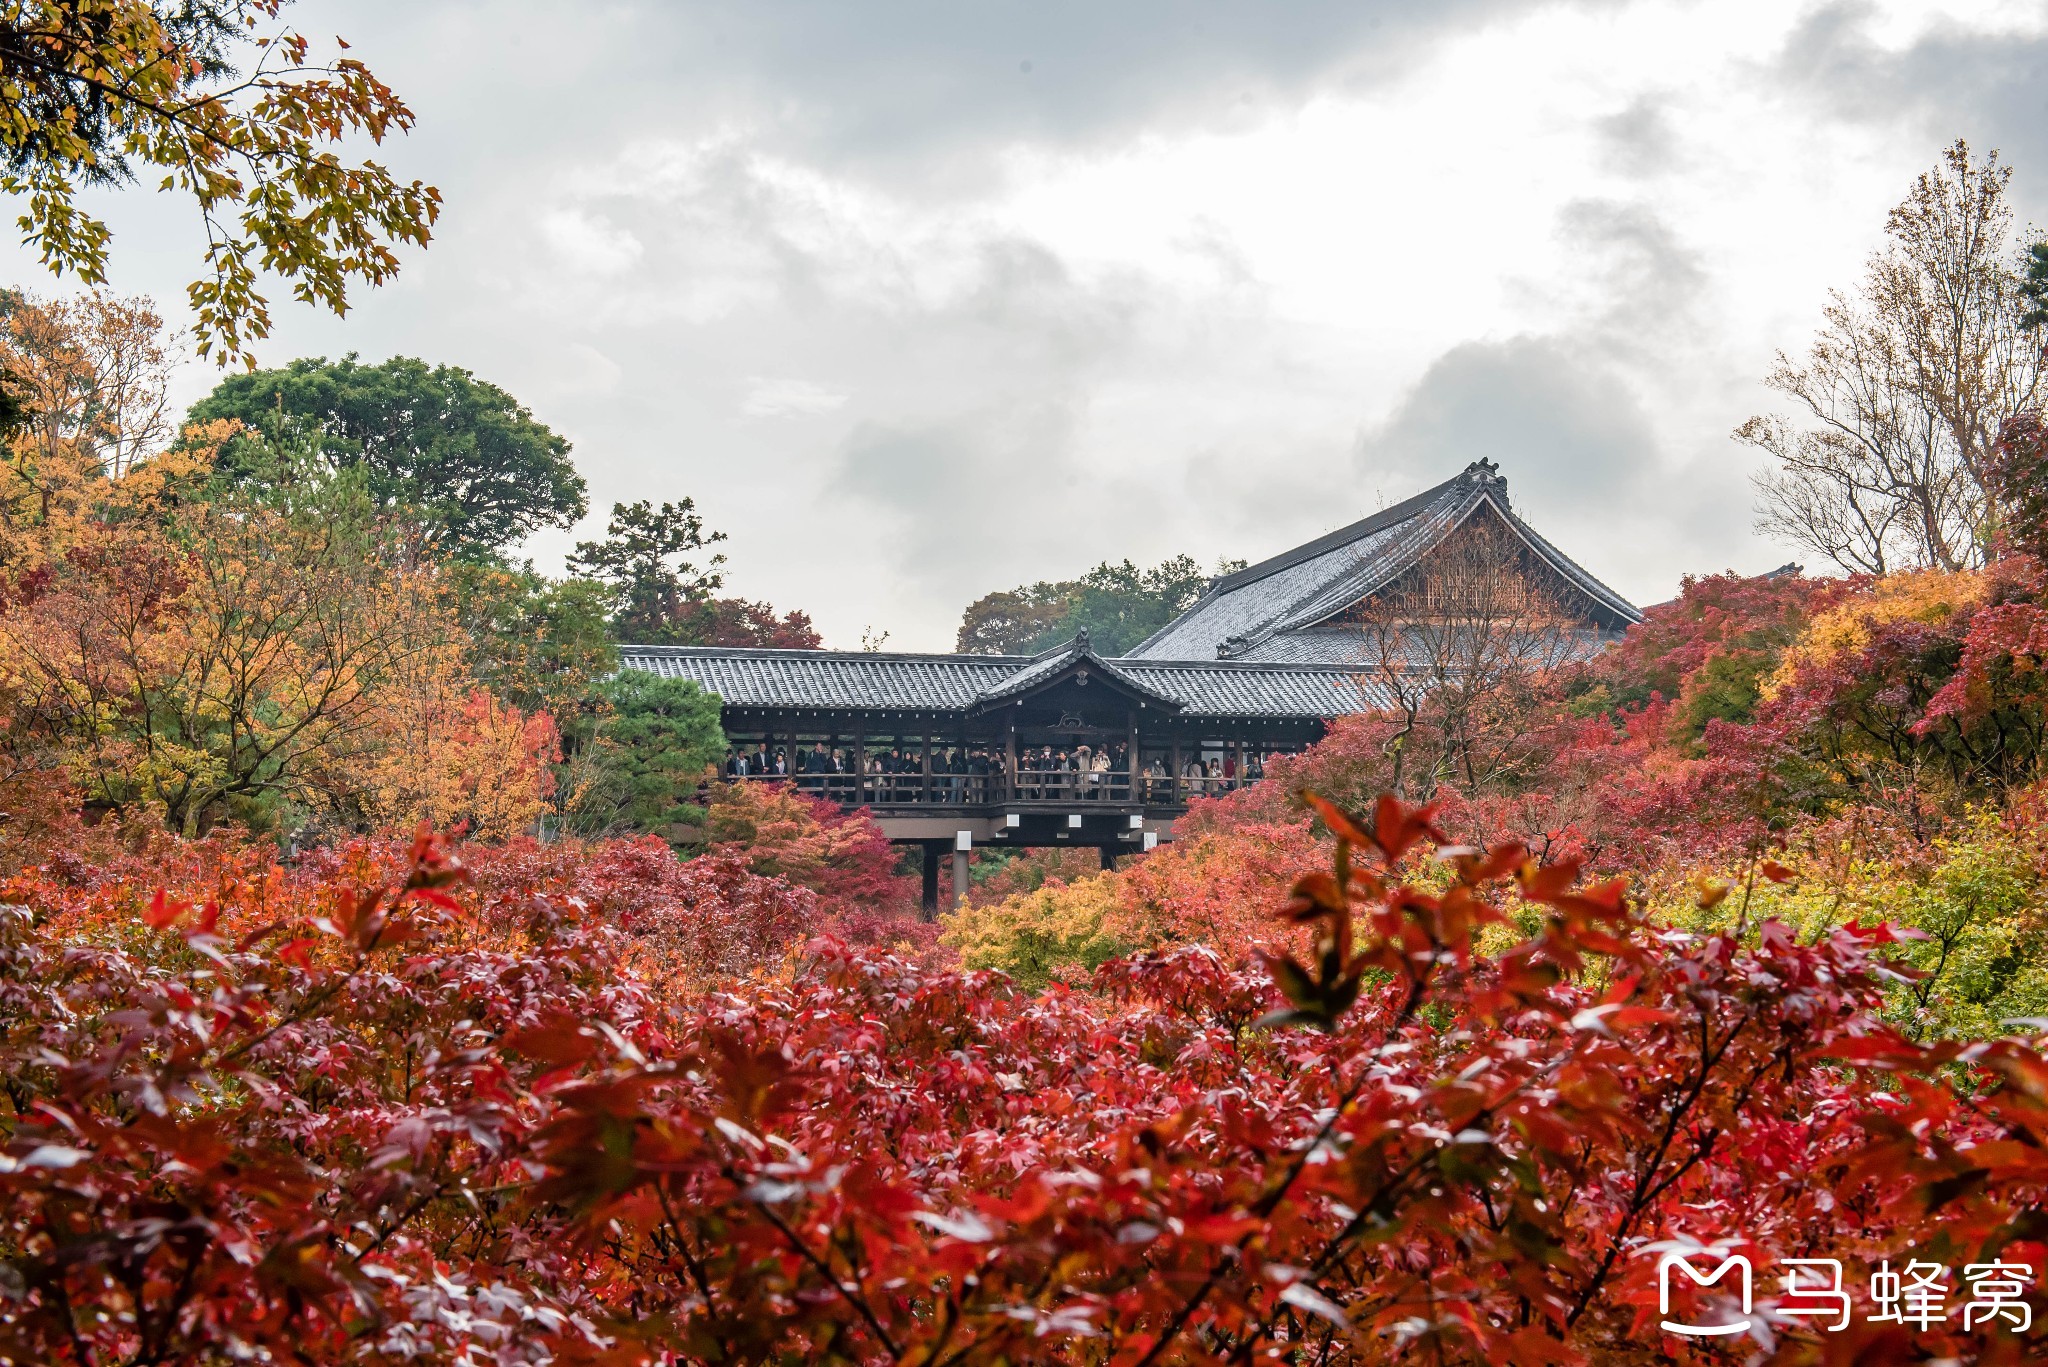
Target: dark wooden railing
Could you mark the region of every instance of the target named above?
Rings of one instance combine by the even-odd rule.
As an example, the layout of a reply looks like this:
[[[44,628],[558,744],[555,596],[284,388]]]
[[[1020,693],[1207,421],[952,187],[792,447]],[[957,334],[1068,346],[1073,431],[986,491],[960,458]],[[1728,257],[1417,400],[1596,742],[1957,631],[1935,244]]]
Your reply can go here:
[[[751,774],[737,776],[740,781],[794,784],[797,789],[830,799],[842,807],[968,807],[1040,804],[1059,807],[1116,806],[1181,806],[1195,796],[1216,796],[1247,785],[1251,780],[1238,776],[1140,776],[1134,781],[1127,772],[1093,773],[1068,770],[1022,770],[1013,779],[1004,774],[901,773]]]

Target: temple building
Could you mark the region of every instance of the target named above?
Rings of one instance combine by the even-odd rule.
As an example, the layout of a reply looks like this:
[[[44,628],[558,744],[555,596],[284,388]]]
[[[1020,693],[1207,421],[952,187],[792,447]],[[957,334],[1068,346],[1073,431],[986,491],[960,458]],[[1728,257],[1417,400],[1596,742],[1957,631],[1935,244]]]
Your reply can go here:
[[[844,805],[869,807],[891,841],[924,846],[927,906],[936,905],[941,857],[952,851],[955,898],[965,889],[965,852],[977,845],[1090,845],[1109,858],[1166,840],[1188,801],[1257,780],[1270,757],[1310,746],[1333,718],[1384,707],[1457,661],[1478,632],[1553,660],[1600,649],[1641,618],[1637,610],[1517,517],[1496,465],[1479,460],[1447,482],[1314,541],[1212,581],[1191,608],[1122,657],[1104,658],[1083,634],[1038,656],[948,655],[698,647],[622,646],[622,666],[692,680],[721,699],[724,728],[738,755],[756,757],[748,777],[782,778]]]

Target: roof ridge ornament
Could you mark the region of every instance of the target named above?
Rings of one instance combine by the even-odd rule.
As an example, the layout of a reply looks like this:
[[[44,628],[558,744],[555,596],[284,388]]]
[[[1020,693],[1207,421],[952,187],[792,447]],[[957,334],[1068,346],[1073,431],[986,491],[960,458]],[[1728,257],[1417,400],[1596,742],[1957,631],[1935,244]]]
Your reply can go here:
[[[1498,463],[1488,458],[1481,458],[1470,463],[1458,477],[1456,482],[1461,486],[1482,491],[1495,497],[1504,507],[1508,506],[1507,479],[1499,473]]]
[[[1074,639],[1074,646],[1078,651],[1090,651],[1090,635],[1087,626],[1081,626]]]

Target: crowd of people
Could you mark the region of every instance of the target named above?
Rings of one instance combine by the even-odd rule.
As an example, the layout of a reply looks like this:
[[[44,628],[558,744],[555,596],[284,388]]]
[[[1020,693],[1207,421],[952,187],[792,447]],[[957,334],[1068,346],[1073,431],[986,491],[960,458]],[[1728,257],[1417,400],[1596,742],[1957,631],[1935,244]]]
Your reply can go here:
[[[723,769],[728,779],[793,777],[799,787],[855,802],[982,802],[1008,795],[1019,800],[1129,800],[1133,783],[1127,747],[1122,744],[1026,747],[1018,751],[1014,783],[1008,782],[1004,752],[981,747],[895,747],[866,750],[862,761],[847,747],[829,747],[821,739],[808,748],[775,747],[764,743],[730,749]],[[1263,758],[1256,752],[1247,753],[1241,773],[1235,750],[1216,755],[1185,754],[1179,770],[1179,796],[1214,795],[1263,778]],[[1175,796],[1174,772],[1169,756],[1156,753],[1141,763],[1136,779],[1143,801],[1171,801]]]

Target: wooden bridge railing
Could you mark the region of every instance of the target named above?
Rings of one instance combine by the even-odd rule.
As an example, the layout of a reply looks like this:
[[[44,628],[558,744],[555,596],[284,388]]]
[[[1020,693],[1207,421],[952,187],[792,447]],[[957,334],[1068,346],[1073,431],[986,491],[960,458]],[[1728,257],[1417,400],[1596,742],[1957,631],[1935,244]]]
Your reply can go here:
[[[1192,797],[1222,795],[1254,781],[1240,776],[1139,776],[1134,783],[1128,772],[1092,773],[1068,770],[1022,771],[1013,780],[1006,774],[899,773],[751,774],[727,777],[729,781],[786,783],[849,808],[914,806],[961,807],[1025,804],[1060,806],[1180,806]]]

